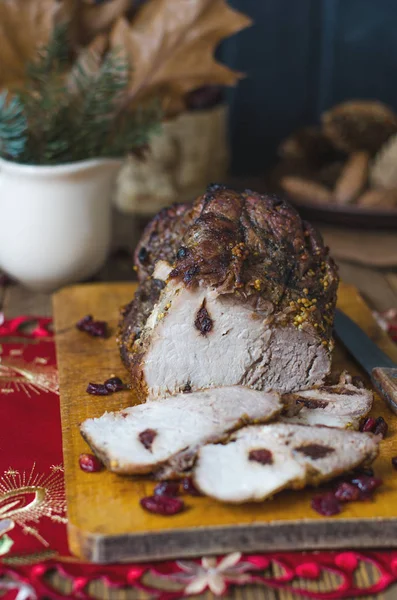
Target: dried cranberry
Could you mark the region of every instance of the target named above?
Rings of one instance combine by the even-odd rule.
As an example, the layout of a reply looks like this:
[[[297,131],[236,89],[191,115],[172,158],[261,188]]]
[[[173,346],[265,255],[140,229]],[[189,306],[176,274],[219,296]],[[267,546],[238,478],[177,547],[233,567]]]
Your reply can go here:
[[[91,315],[87,315],[81,319],[77,322],[76,326],[79,330],[87,333],[92,336],[106,338],[108,335],[108,324],[104,321],[95,321]]]
[[[182,487],[185,492],[186,493],[192,496],[200,496],[202,495],[200,491],[198,490],[194,484],[193,480],[189,477],[186,477],[182,479]]]
[[[157,432],[154,430],[149,428],[140,433],[138,437],[143,446],[148,450],[151,451],[152,445],[155,438],[157,436]]]
[[[101,462],[97,457],[93,455],[88,453],[83,453],[85,454],[80,454],[79,459],[79,463],[80,469],[86,472],[98,472],[102,470],[103,466]]]
[[[301,447],[295,448],[295,451],[299,452],[306,456],[307,456],[313,460],[321,459],[336,451],[331,447],[319,444],[315,444],[310,444],[302,445]]]
[[[180,512],[184,509],[184,503],[182,499],[174,497],[163,495],[155,495],[140,499],[140,503],[143,508],[149,512],[165,516],[172,515],[176,514]]]
[[[394,456],[391,460],[391,461],[393,468],[397,470],[397,456]]]
[[[106,395],[110,395],[111,392],[109,390],[105,385],[106,384],[99,384],[90,382],[87,387],[86,392],[93,395],[103,396]]]
[[[375,435],[380,435],[384,438],[386,437],[388,430],[388,425],[384,418],[380,416],[376,420],[376,424],[373,432],[374,432]]]
[[[342,502],[346,502],[355,501],[360,499],[360,491],[357,486],[356,486],[351,483],[345,482],[341,482],[338,486],[335,492],[335,496],[338,500]]]
[[[360,425],[360,431],[363,432],[373,432],[375,428],[376,424],[376,420],[371,417],[369,417],[364,419]]]
[[[76,324],[76,328],[82,331],[84,331],[87,325],[93,321],[93,319],[92,315],[86,315],[86,316],[79,320]]]
[[[213,321],[210,316],[206,308],[205,303],[204,299],[202,305],[196,314],[196,318],[194,322],[195,327],[201,332],[201,334],[205,336],[208,333],[213,329]]]
[[[85,331],[90,335],[94,337],[99,337],[104,338],[108,337],[108,327],[106,322],[104,321],[93,321],[92,323],[88,324],[84,331]]]
[[[179,492],[179,482],[171,481],[165,481],[160,483],[155,487],[154,491],[154,495],[167,496],[177,496]]]
[[[296,402],[299,406],[301,404],[304,406],[309,409],[315,409],[317,408],[322,409],[327,407],[329,403],[330,402],[313,399],[298,398],[297,397]]]
[[[257,462],[263,465],[272,465],[273,463],[273,458],[272,453],[270,450],[264,449],[255,449],[250,451],[248,457],[249,461]]]
[[[315,511],[324,516],[331,516],[337,514],[341,512],[341,507],[339,501],[332,492],[328,492],[321,495],[318,495],[313,498],[311,504],[312,507]]]
[[[359,490],[365,494],[372,493],[376,489],[384,482],[379,478],[373,477],[365,475],[359,475],[352,478],[351,483],[358,487]]]
[[[126,389],[125,385],[119,377],[114,377],[107,379],[104,383],[105,386],[109,391],[111,393],[117,392]]]

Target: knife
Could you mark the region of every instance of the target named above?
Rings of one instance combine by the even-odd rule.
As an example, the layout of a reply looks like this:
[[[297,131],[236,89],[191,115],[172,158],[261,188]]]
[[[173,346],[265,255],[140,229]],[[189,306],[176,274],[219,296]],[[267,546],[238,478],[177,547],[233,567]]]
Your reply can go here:
[[[397,364],[384,353],[367,335],[357,324],[344,313],[337,309],[335,314],[334,329],[336,336],[343,344],[361,366],[369,375],[374,385],[378,390],[394,413],[397,414]]]

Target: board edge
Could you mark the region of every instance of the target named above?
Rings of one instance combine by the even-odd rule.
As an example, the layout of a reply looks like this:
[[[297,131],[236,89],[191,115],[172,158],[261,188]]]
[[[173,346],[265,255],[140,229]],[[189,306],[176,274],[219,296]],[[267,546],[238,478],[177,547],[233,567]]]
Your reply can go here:
[[[329,550],[338,550],[360,548],[391,548],[397,546],[397,518],[384,519],[380,517],[362,520],[352,519],[302,521],[291,521],[222,527],[205,527],[156,532],[107,536],[85,532],[70,523],[68,527],[68,538],[70,550],[78,557],[97,564],[106,564],[118,562],[141,562],[157,560],[163,560],[222,554],[238,551],[244,553],[300,550],[298,551]]]

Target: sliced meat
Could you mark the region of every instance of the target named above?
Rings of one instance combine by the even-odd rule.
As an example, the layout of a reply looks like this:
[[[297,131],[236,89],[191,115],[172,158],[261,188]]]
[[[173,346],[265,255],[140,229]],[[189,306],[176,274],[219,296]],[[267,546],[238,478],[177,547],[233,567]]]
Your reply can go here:
[[[341,428],[358,429],[362,418],[370,412],[373,402],[373,393],[359,384],[353,383],[351,376],[344,372],[341,376],[338,384],[318,387],[297,393],[284,395],[282,399],[285,406],[284,413],[281,420],[287,423],[295,423],[305,425],[322,425]]]
[[[193,473],[195,485],[205,494],[223,502],[238,503],[263,500],[286,488],[298,489],[310,484],[316,485],[364,463],[370,463],[376,458],[380,438],[371,434],[321,427],[311,427],[278,423],[269,425],[247,427],[233,435],[227,444],[212,444],[204,446],[200,451]]]
[[[278,394],[267,394],[240,387],[222,388],[194,393],[189,393],[189,382],[186,381],[186,393],[153,402],[149,402],[114,413],[106,413],[100,417],[86,420],[80,428],[82,434],[94,452],[112,472],[127,474],[140,474],[156,472],[160,469],[167,473],[167,477],[176,476],[192,466],[199,446],[211,441],[223,439],[229,433],[251,422],[265,422],[277,416],[283,408]]]
[[[178,392],[186,379],[190,378],[193,391],[216,386],[242,384],[264,391],[273,389],[285,393],[320,385],[330,368],[330,355],[332,348],[332,326],[338,281],[336,268],[318,234],[283,200],[246,191],[239,193],[219,185],[214,185],[182,215],[173,217],[173,232],[177,231],[174,221],[183,220],[178,245],[178,235],[165,237],[165,246],[151,253],[151,273],[156,260],[166,259],[171,270],[157,303],[149,315],[138,340],[134,334],[136,326],[132,310],[122,319],[120,339],[122,355],[143,397],[155,398]],[[161,238],[161,222],[165,217],[158,217],[154,229]]]
[[[242,303],[232,295],[225,296],[204,288],[188,289],[179,283],[171,280],[164,290],[159,301],[150,315],[140,338],[134,346],[130,366],[134,382],[142,396],[153,399],[180,392],[188,380],[193,391],[203,388],[234,385],[245,385],[257,390],[287,392],[319,385],[328,371],[330,362],[329,352],[310,330],[302,330],[290,324],[282,326],[275,317],[266,313],[266,306],[259,310],[248,303]]]

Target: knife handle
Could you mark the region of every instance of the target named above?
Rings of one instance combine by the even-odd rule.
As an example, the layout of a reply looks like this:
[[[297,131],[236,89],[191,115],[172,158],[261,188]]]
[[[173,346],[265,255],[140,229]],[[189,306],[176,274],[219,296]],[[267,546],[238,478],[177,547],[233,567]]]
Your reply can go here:
[[[389,368],[377,367],[372,370],[371,377],[372,381],[380,393],[386,401],[391,410],[397,415],[397,368]]]

